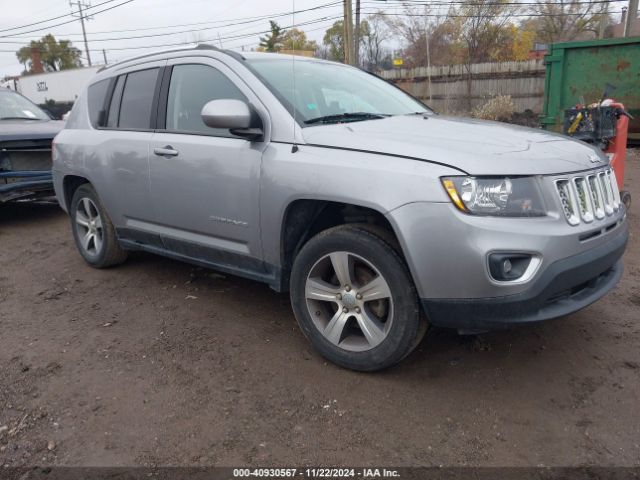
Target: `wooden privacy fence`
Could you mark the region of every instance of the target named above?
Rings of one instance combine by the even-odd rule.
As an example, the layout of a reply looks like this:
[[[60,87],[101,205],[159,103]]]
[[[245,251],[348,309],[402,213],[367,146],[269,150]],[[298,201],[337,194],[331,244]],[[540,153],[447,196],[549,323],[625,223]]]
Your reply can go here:
[[[469,69],[467,65],[455,65],[424,67],[409,69],[397,69],[378,72],[381,77],[392,82],[401,88],[430,105],[437,111],[447,113],[467,112],[496,95],[510,95],[516,107],[516,111],[522,112],[528,109],[537,114],[542,112],[545,77],[545,65],[542,59],[534,60],[471,64]]]

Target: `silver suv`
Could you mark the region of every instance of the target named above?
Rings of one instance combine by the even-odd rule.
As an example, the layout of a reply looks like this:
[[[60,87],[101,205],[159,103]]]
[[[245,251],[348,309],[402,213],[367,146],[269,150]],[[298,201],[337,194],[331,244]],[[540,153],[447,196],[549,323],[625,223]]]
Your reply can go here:
[[[54,183],[59,202],[70,215],[73,234],[80,253],[90,265],[100,268],[121,263],[131,249],[148,251],[263,282],[277,291],[289,291],[293,310],[302,330],[320,353],[337,364],[356,370],[377,370],[399,362],[416,347],[430,324],[470,333],[559,317],[589,305],[612,289],[622,274],[621,258],[629,236],[626,217],[606,155],[587,145],[556,134],[502,124],[441,116],[386,81],[349,66],[303,57],[223,51],[207,45],[140,57],[103,69],[77,101],[64,129],[54,140]]]

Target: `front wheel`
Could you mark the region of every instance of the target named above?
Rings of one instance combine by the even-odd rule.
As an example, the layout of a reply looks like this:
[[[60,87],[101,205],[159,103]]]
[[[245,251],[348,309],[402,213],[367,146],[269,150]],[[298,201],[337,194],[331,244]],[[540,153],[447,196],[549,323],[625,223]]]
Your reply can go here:
[[[294,261],[291,278],[291,301],[295,315],[302,330],[321,354],[334,363],[353,370],[372,371],[383,369],[400,361],[414,349],[424,331],[421,321],[417,294],[406,265],[393,247],[379,236],[367,229],[348,225],[330,229],[318,234],[304,246]]]

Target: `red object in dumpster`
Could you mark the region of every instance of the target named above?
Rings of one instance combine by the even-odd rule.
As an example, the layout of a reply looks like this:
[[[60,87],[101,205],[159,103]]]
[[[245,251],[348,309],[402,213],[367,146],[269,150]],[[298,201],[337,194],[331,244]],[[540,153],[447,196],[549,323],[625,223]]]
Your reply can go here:
[[[626,114],[619,114],[616,124],[616,135],[609,140],[608,146],[604,151],[610,159],[611,165],[615,173],[619,190],[622,192],[624,187],[624,172],[626,157],[626,147],[627,143],[629,119]],[[624,105],[613,101],[610,105],[620,110],[625,113]]]
[[[627,209],[630,207],[631,197],[629,192],[623,190],[629,120],[630,116],[626,111],[623,104],[608,98],[588,106],[578,105],[566,110],[563,128],[564,133],[598,147],[607,155],[615,175],[621,199]]]

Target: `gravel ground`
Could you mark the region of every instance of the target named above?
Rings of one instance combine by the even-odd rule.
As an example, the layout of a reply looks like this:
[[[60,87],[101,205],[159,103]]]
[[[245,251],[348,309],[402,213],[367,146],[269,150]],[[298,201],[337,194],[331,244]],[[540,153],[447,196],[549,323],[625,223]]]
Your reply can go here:
[[[416,352],[398,367],[377,374],[359,374],[330,365],[313,351],[298,330],[285,294],[278,294],[263,285],[149,255],[137,254],[121,267],[99,271],[85,265],[74,247],[67,217],[55,205],[0,206],[0,465],[154,466],[159,465],[470,465],[499,466],[640,465],[640,260],[638,214],[640,207],[640,155],[637,150],[628,161],[626,180],[636,202],[629,215],[632,228],[622,283],[603,300],[576,314],[540,325],[468,338],[445,330],[432,330]]]

